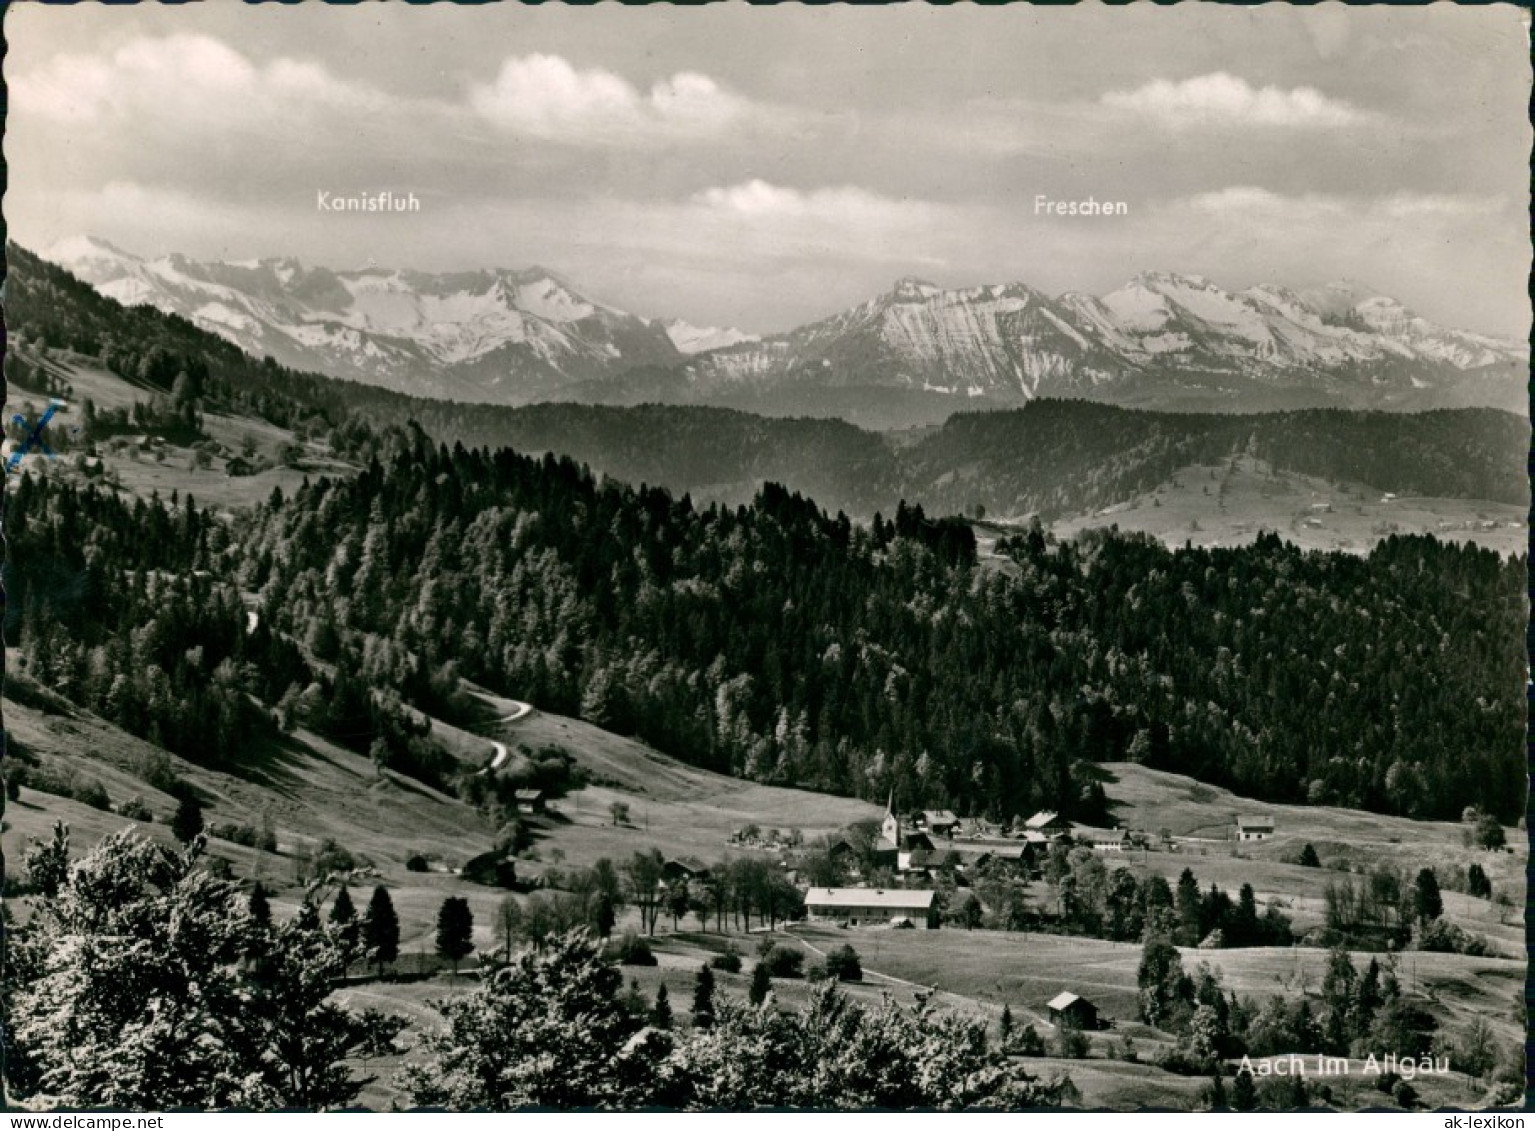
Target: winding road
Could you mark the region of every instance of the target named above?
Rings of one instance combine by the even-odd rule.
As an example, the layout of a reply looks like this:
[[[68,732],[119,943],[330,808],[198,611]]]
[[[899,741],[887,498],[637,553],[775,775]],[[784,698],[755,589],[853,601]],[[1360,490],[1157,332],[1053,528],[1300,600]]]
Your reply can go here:
[[[509,759],[510,753],[506,743],[491,739],[491,743],[494,749],[494,754],[490,763],[479,772],[482,774],[491,773],[502,768]],[[515,709],[509,714],[495,721],[494,725],[499,726],[519,721],[532,713],[534,709],[530,704],[513,700],[503,700],[503,702],[512,704]]]
[[[482,772],[490,772],[500,769],[505,763],[509,755],[508,747],[502,742],[491,740],[495,752],[492,760]]]

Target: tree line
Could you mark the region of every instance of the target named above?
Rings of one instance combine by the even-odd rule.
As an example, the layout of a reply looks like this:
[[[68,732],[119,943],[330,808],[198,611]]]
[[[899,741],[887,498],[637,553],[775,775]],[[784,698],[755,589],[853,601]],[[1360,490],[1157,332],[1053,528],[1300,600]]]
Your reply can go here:
[[[667,876],[663,855],[653,847],[616,862],[605,857],[582,869],[545,868],[540,888],[522,906],[510,897],[503,903],[500,920],[507,950],[517,938],[535,942],[581,927],[604,939],[610,936],[621,913],[628,907],[638,911],[642,930],[651,935],[664,916],[676,930],[691,916],[700,930],[776,928],[779,923],[803,917],[803,895],[778,866],[763,857],[745,856],[709,864],[700,874]]]

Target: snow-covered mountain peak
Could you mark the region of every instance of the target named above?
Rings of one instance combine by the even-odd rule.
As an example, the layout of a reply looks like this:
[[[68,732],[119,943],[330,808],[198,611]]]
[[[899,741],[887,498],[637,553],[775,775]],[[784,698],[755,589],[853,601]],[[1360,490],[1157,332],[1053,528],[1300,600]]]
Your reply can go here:
[[[79,235],[62,238],[42,252],[43,258],[66,267],[77,276],[94,285],[130,272],[142,262],[140,258],[101,237],[90,235]]]
[[[913,276],[907,276],[897,279],[889,293],[890,297],[898,301],[921,301],[932,297],[941,293],[941,288],[926,280]]]
[[[290,256],[227,262],[201,262],[177,253],[146,261],[99,241],[83,238],[57,243],[46,255],[125,305],[150,305],[179,315],[257,355],[272,355],[287,365],[422,394],[481,400],[517,401],[641,365],[676,365],[684,357],[661,327],[590,300],[554,272],[539,266],[436,274],[376,265],[343,271],[308,266]]]
[[[1019,282],[944,289],[918,279],[901,279],[892,290],[843,312],[758,343],[700,357],[689,369],[689,389],[768,389],[810,379],[838,387],[891,386],[957,396],[1026,399],[1038,396],[1082,396],[1139,404],[1169,403],[1229,411],[1245,404],[1243,389],[1267,403],[1346,403],[1372,407],[1415,404],[1440,396],[1457,403],[1505,403],[1505,371],[1515,367],[1520,353],[1478,337],[1433,327],[1390,300],[1377,301],[1362,289],[1346,293],[1353,300],[1336,313],[1299,292],[1272,284],[1231,292],[1202,275],[1148,270],[1102,296],[1072,293],[1053,299]],[[1340,306],[1344,291],[1334,289],[1328,303]],[[1478,372],[1486,366],[1503,367],[1485,379]]]
[[[430,396],[512,403],[554,396],[584,396],[593,382],[621,398],[628,380],[651,381],[670,371],[685,397],[701,399],[742,393],[788,406],[809,388],[900,388],[914,392],[1011,403],[1039,396],[1085,396],[1122,403],[1229,409],[1255,403],[1342,403],[1373,407],[1430,403],[1507,403],[1506,386],[1524,382],[1525,346],[1434,325],[1375,289],[1347,281],[1299,291],[1270,283],[1230,292],[1204,276],[1151,270],[1100,296],[1072,292],[1055,299],[1019,281],[946,288],[910,275],[849,309],[763,340],[736,329],[639,318],[594,301],[561,275],[539,266],[432,273],[379,265],[351,271],[306,266],[293,257],[202,263],[180,254],[145,260],[102,239],[79,237],[58,242],[44,254],[113,299],[172,311],[256,355],[270,355],[286,365]]]
[[[698,327],[678,319],[662,322],[662,327],[679,352],[689,356],[709,351],[759,341],[758,337],[731,327]]]
[[[1124,286],[1101,297],[1100,303],[1123,329],[1135,332],[1147,332],[1159,330],[1172,319],[1172,311],[1167,299],[1154,281],[1139,275]]]
[[[62,238],[45,250],[45,255],[68,259],[86,255],[99,254],[111,255],[127,260],[136,260],[140,258],[102,237],[87,233]]]

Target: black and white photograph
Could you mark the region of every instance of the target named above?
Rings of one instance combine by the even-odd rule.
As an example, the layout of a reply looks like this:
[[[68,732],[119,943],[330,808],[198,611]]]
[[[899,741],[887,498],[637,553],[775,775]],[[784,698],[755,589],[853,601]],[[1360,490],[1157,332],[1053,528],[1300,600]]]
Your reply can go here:
[[[4,13],[3,904],[0,908],[0,1099],[14,1118],[74,1112],[1522,1112],[1525,1105],[1530,396],[1530,12],[1520,5],[1243,5],[255,4],[11,4]]]

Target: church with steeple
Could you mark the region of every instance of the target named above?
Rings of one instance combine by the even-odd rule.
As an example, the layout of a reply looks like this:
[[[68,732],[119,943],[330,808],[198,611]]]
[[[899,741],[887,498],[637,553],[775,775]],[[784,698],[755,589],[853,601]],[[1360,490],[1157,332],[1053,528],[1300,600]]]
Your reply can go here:
[[[875,846],[874,855],[876,866],[887,866],[903,872],[909,866],[910,854],[919,848],[932,853],[933,845],[926,833],[919,829],[907,831],[893,808],[893,790],[887,800],[887,807],[881,823],[880,836]]]

